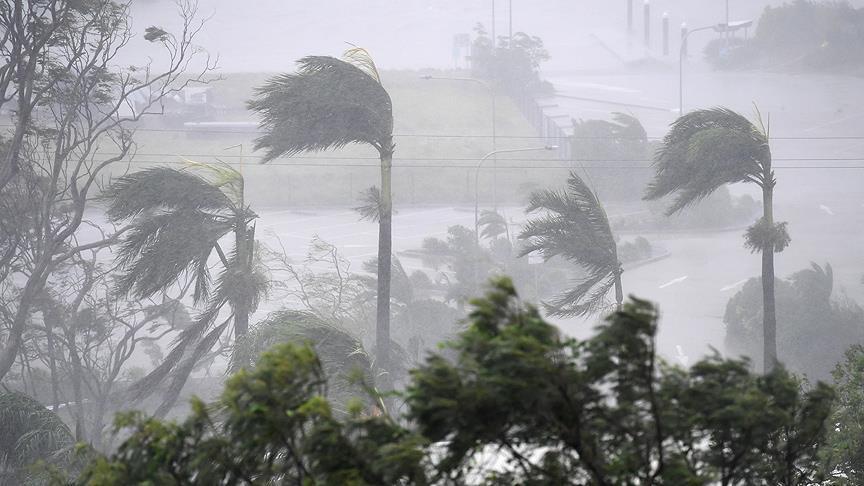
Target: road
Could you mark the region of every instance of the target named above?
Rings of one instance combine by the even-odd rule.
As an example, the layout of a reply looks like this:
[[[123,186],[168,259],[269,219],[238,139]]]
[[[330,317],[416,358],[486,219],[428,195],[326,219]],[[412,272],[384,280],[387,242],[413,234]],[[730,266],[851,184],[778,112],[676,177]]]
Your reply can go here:
[[[740,230],[715,233],[685,234],[646,234],[650,241],[669,250],[671,257],[624,273],[625,292],[659,303],[662,315],[658,344],[661,353],[671,359],[676,356],[678,346],[692,359],[710,352],[710,346],[722,350],[724,332],[722,318],[726,303],[746,279],[759,275],[761,259],[744,248]],[[864,219],[861,204],[829,199],[833,215],[826,214],[818,205],[807,202],[786,206],[779,216],[788,220],[793,241],[789,249],[777,256],[777,275],[782,277],[809,266],[811,261],[822,263],[829,262],[834,266],[837,291],[864,303],[864,287],[859,283],[863,273],[859,245],[854,243],[864,240]],[[262,211],[259,233],[267,244],[274,245],[278,236],[291,258],[299,262],[304,258],[310,241],[315,235],[337,246],[341,254],[350,260],[354,269],[376,254],[377,229],[374,223],[359,222],[354,211],[330,209],[311,211],[280,210]],[[394,219],[394,250],[398,253],[418,248],[427,236],[445,237],[449,225],[473,225],[473,213],[468,207],[442,207],[438,208],[400,208]],[[570,334],[583,337],[591,332],[594,323],[589,320],[558,320],[557,324]],[[520,208],[510,207],[501,210],[518,222],[522,217]],[[409,270],[422,268],[418,261],[404,260]]]

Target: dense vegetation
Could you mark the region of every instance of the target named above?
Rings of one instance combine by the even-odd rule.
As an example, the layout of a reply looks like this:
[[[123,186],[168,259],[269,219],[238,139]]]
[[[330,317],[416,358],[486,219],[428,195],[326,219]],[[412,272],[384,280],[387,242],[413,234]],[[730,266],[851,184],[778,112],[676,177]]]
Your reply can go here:
[[[725,39],[714,40],[706,49],[706,57],[713,64],[722,69],[762,68],[776,70],[838,71],[860,73],[864,65],[864,54],[860,48],[864,40],[864,8],[855,8],[846,1],[824,1],[796,0],[776,7],[767,7],[759,19],[755,35],[749,40],[736,39],[728,45]]]
[[[819,451],[825,443],[833,391],[822,383],[805,387],[780,367],[767,376],[751,375],[746,362],[711,357],[686,370],[663,364],[654,348],[658,311],[649,303],[633,299],[598,328],[595,336],[582,342],[564,337],[531,306],[520,301],[508,279],[500,279],[485,298],[474,300],[468,328],[452,343],[453,360],[434,354],[415,370],[403,397],[406,423],[381,413],[378,407],[355,400],[346,419],[338,419],[327,399],[327,377],[312,348],[296,343],[283,344],[264,354],[254,369],[233,375],[217,404],[193,403],[192,414],[179,424],[130,413],[117,422],[131,434],[114,454],[94,461],[81,480],[83,484],[120,485],[146,482],[162,484],[439,484],[620,484],[633,481],[670,484],[739,483],[746,480],[774,484],[810,484],[823,476]]]

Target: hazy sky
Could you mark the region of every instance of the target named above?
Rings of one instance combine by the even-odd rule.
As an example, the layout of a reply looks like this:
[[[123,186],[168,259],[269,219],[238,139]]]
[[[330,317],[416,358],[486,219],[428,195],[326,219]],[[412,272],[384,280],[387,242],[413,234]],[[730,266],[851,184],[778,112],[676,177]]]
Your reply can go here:
[[[383,68],[453,67],[452,40],[455,33],[470,32],[478,21],[490,26],[493,0],[328,0],[316,1],[257,0],[251,1],[221,0],[200,0],[201,14],[212,16],[199,42],[212,53],[218,53],[225,71],[269,71],[290,69],[294,60],[307,54],[340,54],[349,42],[368,48]],[[606,49],[597,49],[601,43],[624,56],[638,54],[642,44],[643,0],[633,0],[635,12],[634,20],[636,32],[628,55],[625,33],[625,0],[512,0],[514,30],[539,35],[545,40],[552,55],[547,70],[605,68],[614,58]],[[669,13],[673,40],[677,38],[680,24],[686,20],[690,26],[708,25],[725,20],[725,4],[724,0],[654,0],[651,4],[654,55],[660,49],[660,18],[664,11]],[[173,2],[166,0],[136,0],[133,4],[135,28],[141,30],[149,25],[168,25],[172,18]],[[765,5],[784,3],[776,0],[729,0],[732,20],[757,17]],[[497,34],[505,34],[508,29],[508,0],[497,0]]]

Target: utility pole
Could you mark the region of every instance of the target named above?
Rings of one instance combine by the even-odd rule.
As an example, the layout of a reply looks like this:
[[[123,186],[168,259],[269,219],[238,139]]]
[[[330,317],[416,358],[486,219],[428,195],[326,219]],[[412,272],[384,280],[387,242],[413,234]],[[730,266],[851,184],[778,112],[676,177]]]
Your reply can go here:
[[[633,31],[633,0],[626,0],[626,5],[627,27],[627,31],[628,35],[632,35]]]
[[[508,46],[508,48],[512,48],[513,34],[513,17],[512,4],[512,0],[508,0],[509,20]]]
[[[650,0],[644,0],[644,42],[646,48],[650,47]]]
[[[664,12],[662,18],[662,32],[663,52],[663,56],[669,56],[669,35],[670,33],[669,16],[667,12]]]

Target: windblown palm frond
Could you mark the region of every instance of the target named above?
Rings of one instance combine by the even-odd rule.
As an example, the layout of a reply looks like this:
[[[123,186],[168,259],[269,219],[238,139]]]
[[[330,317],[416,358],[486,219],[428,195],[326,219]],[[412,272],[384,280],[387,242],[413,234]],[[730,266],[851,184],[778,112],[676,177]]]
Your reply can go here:
[[[478,225],[480,229],[480,237],[486,239],[494,239],[502,235],[506,235],[508,230],[505,218],[499,213],[493,210],[483,210],[478,220]]]
[[[833,289],[833,267],[828,263],[823,267],[815,263],[811,263],[811,268],[799,271],[792,275],[790,279],[798,295],[801,296],[811,303],[817,303],[823,306],[830,306]]]
[[[381,79],[376,65],[370,53],[366,49],[355,46],[345,51],[343,58],[348,62],[358,68],[381,84]]]
[[[342,147],[354,143],[368,144],[381,150],[383,142],[389,143],[393,128],[392,105],[389,95],[380,83],[375,70],[370,71],[368,64],[362,68],[350,62],[327,56],[311,56],[300,59],[298,73],[284,74],[273,78],[256,91],[256,97],[248,103],[249,108],[261,115],[261,126],[265,134],[256,140],[255,149],[266,149],[264,163],[283,155],[292,155],[305,151],[320,151]],[[362,57],[358,51],[354,53],[354,62]]]
[[[194,295],[196,302],[206,299],[209,293],[210,277],[207,262],[219,239],[232,231],[238,217],[251,219],[255,215],[236,203],[222,189],[232,189],[237,182],[231,182],[222,174],[215,183],[189,171],[163,167],[155,167],[124,176],[109,187],[104,196],[109,203],[108,214],[113,221],[132,220],[132,228],[124,237],[117,253],[118,260],[125,271],[118,280],[118,291],[130,292],[140,297],[149,297],[165,289],[187,272],[196,279]]]
[[[676,194],[676,198],[666,212],[671,215],[703,199],[725,184],[740,182],[754,182],[760,185],[774,182],[766,179],[765,169],[770,167],[771,158],[767,135],[744,116],[725,108],[715,108],[688,113],[674,122],[670,131],[664,138],[662,146],[655,155],[655,178],[649,185],[645,198],[650,200]]]
[[[166,290],[187,275],[194,281],[193,299],[196,304],[206,302],[205,308],[190,325],[183,328],[173,344],[170,352],[160,365],[128,389],[128,395],[137,400],[151,394],[168,378],[171,382],[158,413],[164,413],[172,406],[193,368],[212,348],[234,319],[235,334],[245,329],[249,314],[254,311],[267,288],[268,279],[261,263],[254,238],[254,225],[249,224],[258,216],[243,204],[243,177],[229,166],[189,162],[185,170],[158,167],[124,176],[106,191],[110,216],[116,221],[131,219],[130,228],[123,237],[116,256],[123,273],[117,278],[117,290],[145,298]],[[214,286],[208,265],[214,252],[218,254],[222,268]],[[233,233],[235,246],[230,252],[223,251],[218,241]],[[218,315],[227,303],[231,308],[231,317],[217,325]]]
[[[308,312],[287,310],[274,313],[255,327],[237,349],[237,357],[247,363],[252,364],[262,352],[279,343],[292,342],[297,343],[308,342],[313,346],[322,364],[328,379],[328,393],[334,402],[344,407],[350,398],[365,398],[364,386],[374,386],[373,358],[365,350],[361,341],[339,325],[324,320]],[[358,374],[363,383],[357,383]]]
[[[619,143],[648,142],[647,133],[644,127],[636,117],[625,113],[615,112],[612,116],[614,123],[611,123],[611,133],[614,140]]]
[[[113,221],[128,220],[146,212],[158,210],[166,211],[176,209],[202,211],[222,211],[231,206],[232,202],[219,188],[201,177],[187,170],[182,170],[166,167],[154,167],[120,177],[106,189],[103,198],[109,202],[108,215]]]
[[[521,255],[537,252],[546,260],[560,256],[578,265],[586,272],[586,276],[577,281],[574,288],[546,303],[550,314],[563,317],[570,316],[583,316],[599,311],[605,304],[605,296],[620,277],[621,267],[617,254],[617,245],[604,209],[594,193],[579,177],[571,173],[565,191],[544,190],[532,194],[526,212],[531,213],[544,213],[527,221],[520,236],[525,241]]]
[[[28,466],[41,459],[50,461],[61,455],[68,455],[75,441],[70,430],[57,415],[32,398],[19,392],[0,392],[0,484],[22,484],[25,478]]]

